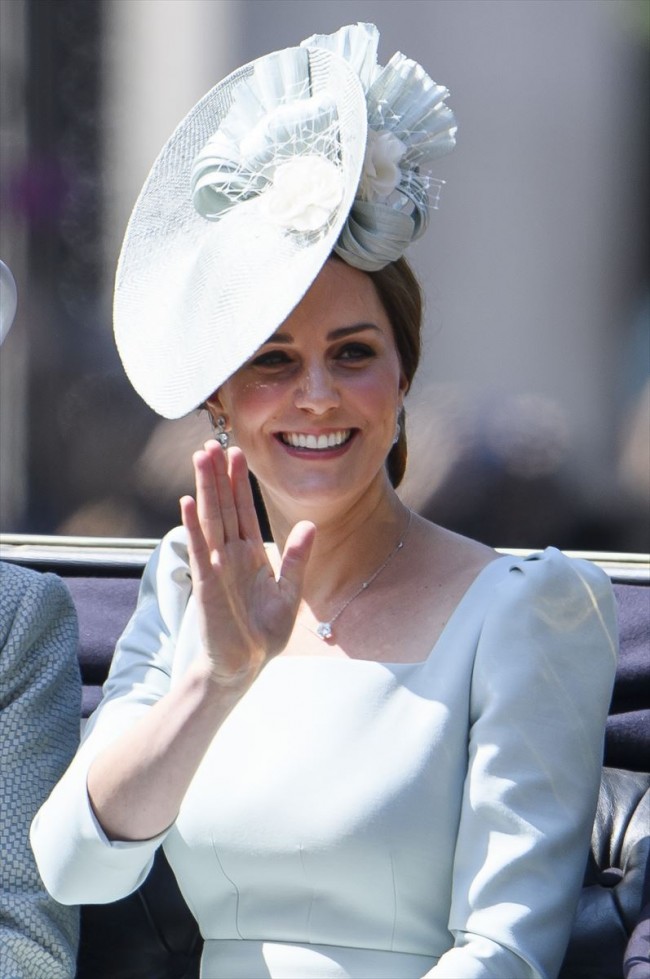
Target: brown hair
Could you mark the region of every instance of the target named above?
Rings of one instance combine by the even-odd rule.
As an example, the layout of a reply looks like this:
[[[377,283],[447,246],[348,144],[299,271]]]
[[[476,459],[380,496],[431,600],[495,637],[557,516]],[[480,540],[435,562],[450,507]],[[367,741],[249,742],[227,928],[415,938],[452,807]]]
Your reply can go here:
[[[409,388],[419,364],[421,352],[421,333],[423,306],[422,290],[416,277],[406,260],[401,258],[378,271],[367,273],[373,283],[391,324],[402,368]],[[405,427],[405,409],[399,415],[400,431],[399,438],[387,457],[387,470],[393,488],[399,486],[404,475],[407,459],[407,443]]]

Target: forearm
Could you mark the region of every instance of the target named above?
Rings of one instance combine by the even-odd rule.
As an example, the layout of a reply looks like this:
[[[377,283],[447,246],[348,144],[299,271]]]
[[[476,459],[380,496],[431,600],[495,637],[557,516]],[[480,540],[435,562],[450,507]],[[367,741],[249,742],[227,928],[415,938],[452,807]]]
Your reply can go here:
[[[455,947],[446,952],[432,969],[425,974],[422,979],[501,979],[505,976],[515,976],[519,979],[543,979],[542,973],[519,956],[516,952],[479,935],[461,936]]]
[[[185,793],[215,733],[246,690],[241,685],[228,687],[214,682],[207,669],[197,665],[187,672],[178,685],[153,707],[128,731],[98,755],[89,768],[87,787],[92,808],[107,837],[112,840],[145,840],[157,836],[175,820]]]

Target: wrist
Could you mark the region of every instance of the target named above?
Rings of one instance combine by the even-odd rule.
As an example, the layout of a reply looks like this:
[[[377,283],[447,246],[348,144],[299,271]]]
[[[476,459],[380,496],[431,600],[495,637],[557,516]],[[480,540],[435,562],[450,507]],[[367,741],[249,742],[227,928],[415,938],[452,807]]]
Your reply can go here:
[[[221,669],[207,653],[202,653],[189,670],[194,680],[207,698],[220,700],[227,699],[233,699],[237,700],[247,692],[260,671],[251,664],[229,673]]]

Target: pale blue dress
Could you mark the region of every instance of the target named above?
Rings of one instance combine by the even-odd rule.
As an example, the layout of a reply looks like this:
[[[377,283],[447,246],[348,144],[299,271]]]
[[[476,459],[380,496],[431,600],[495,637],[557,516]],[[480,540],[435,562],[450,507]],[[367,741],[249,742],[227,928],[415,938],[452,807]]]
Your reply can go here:
[[[79,755],[34,822],[32,839],[43,880],[61,902],[109,902],[136,888],[147,874],[156,847],[162,844],[205,939],[201,975],[207,979],[300,979],[346,977],[354,979],[528,979],[555,976],[562,957],[583,875],[600,775],[604,726],[615,672],[616,630],[614,601],[607,576],[591,564],[570,560],[552,548],[529,560],[501,556],[483,569],[465,594],[425,662],[407,665],[322,657],[280,657],[269,664],[217,733],[190,786],[175,824],[155,840],[132,843],[108,842],[87,801],[85,778],[90,759],[169,690],[196,653],[198,637],[183,530],[169,534],[145,571],[138,610],[119,644],[103,701],[89,726]]]

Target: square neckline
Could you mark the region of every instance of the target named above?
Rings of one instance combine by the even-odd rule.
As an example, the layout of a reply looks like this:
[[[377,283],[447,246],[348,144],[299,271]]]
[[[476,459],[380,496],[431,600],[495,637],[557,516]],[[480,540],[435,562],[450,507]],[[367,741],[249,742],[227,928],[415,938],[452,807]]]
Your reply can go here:
[[[453,631],[460,617],[461,611],[473,596],[475,591],[479,591],[484,584],[485,579],[490,578],[495,574],[497,568],[502,569],[504,565],[509,565],[505,570],[512,570],[512,562],[518,563],[521,559],[507,554],[498,555],[481,568],[465,589],[426,656],[422,659],[408,662],[390,661],[344,655],[338,656],[312,655],[277,655],[272,662],[301,660],[308,661],[352,663],[360,663],[371,664],[393,670],[417,669],[426,666],[431,660],[442,644],[447,642],[449,633]],[[539,556],[534,553],[524,560]]]

